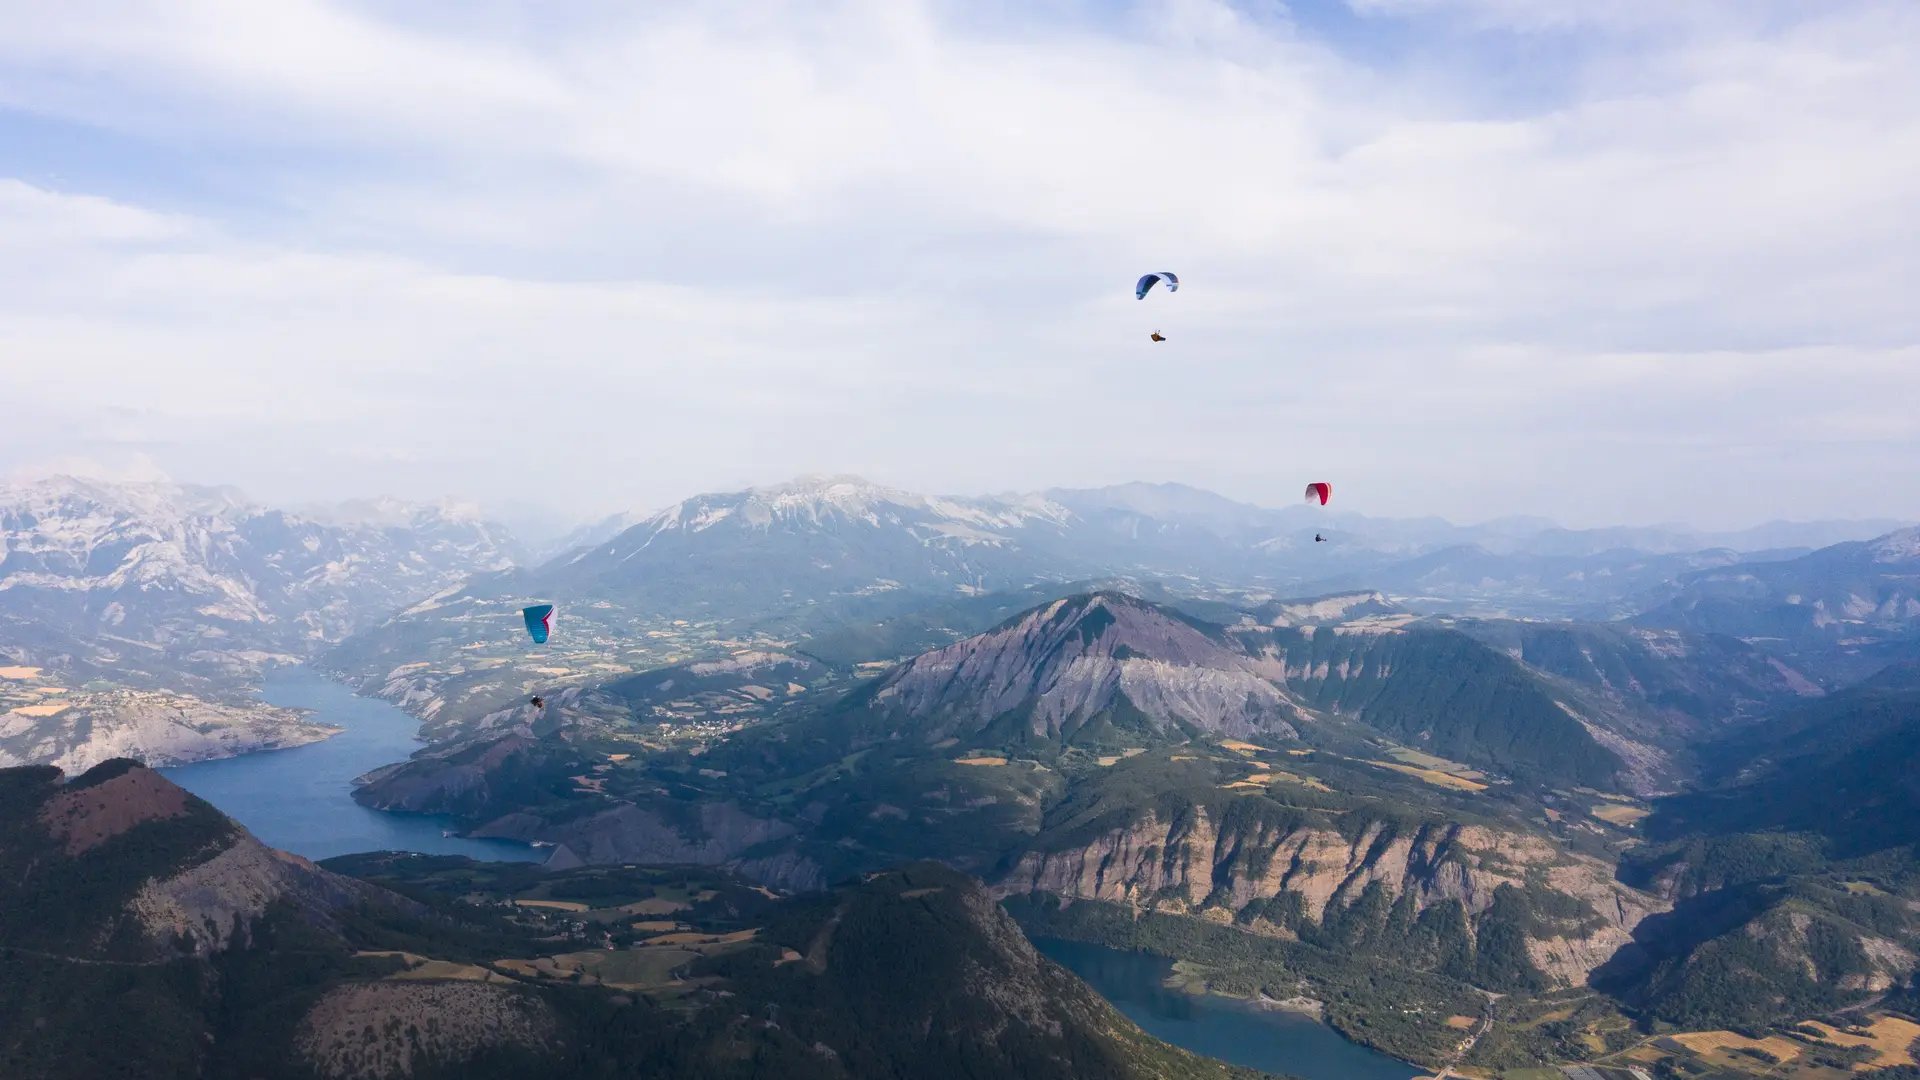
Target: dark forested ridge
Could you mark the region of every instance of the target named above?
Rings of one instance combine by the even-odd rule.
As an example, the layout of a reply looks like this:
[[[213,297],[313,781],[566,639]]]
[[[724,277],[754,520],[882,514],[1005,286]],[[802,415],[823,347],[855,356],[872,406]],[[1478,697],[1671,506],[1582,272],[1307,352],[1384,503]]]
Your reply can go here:
[[[1824,839],[1831,854],[1847,857],[1920,842],[1920,662],[1891,666],[1866,681],[1708,746],[1709,776],[1722,782],[1717,786],[1663,800],[1648,827],[1649,834],[1663,839],[1691,834],[1728,834],[1767,831],[1815,833]]]
[[[908,865],[800,898],[782,898],[716,868],[611,867],[552,873],[533,866],[392,854],[343,857],[324,869],[264,847],[214,810],[136,763],[116,761],[66,783],[56,769],[0,769],[0,1076],[11,1078],[439,1078],[820,1078],[1229,1078],[1255,1075],[1150,1040],[1070,974],[1037,955],[977,881],[938,865]]]
[[[1622,878],[1676,899],[1674,911],[1643,922],[1631,945],[1595,976],[1595,983],[1663,1021],[1684,1025],[1760,1024],[1860,1005],[1878,998],[1901,1000],[1914,974],[1913,955],[1920,950],[1920,861],[1914,856],[1920,836],[1920,665],[1893,666],[1865,682],[1731,734],[1701,751],[1714,786],[1660,800],[1644,827],[1653,844],[1630,853],[1621,866]]]

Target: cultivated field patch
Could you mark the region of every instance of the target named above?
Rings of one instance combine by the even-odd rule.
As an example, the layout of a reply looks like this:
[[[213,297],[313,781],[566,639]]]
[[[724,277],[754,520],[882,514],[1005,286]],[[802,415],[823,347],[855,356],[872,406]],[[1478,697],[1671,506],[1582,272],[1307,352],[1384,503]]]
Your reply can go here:
[[[588,904],[578,902],[547,900],[521,900],[517,899],[512,902],[517,906],[548,909],[572,912],[585,912],[591,909]]]
[[[1618,826],[1630,826],[1649,816],[1651,811],[1643,808],[1610,803],[1593,807],[1590,812],[1593,817]]]
[[[1673,1035],[1672,1040],[1704,1056],[1719,1050],[1736,1051],[1752,1049],[1761,1051],[1784,1063],[1799,1057],[1802,1047],[1791,1040],[1778,1035],[1756,1040],[1732,1032],[1723,1030]]]
[[[1464,791],[1477,792],[1486,790],[1488,785],[1452,773],[1395,762],[1379,761],[1369,761],[1367,763],[1415,777],[1434,786]]]
[[[1869,1027],[1865,1036],[1851,1034],[1816,1022],[1805,1024],[1825,1032],[1822,1039],[1842,1046],[1871,1048],[1881,1055],[1872,1062],[1873,1067],[1880,1068],[1916,1064],[1910,1052],[1916,1039],[1920,1037],[1920,1025],[1898,1017],[1882,1016]]]

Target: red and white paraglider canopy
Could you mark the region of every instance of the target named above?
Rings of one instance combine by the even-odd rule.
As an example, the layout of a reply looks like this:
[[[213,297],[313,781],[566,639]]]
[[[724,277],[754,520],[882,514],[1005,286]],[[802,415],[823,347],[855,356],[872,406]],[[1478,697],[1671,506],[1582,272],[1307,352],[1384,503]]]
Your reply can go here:
[[[1323,506],[1327,504],[1330,498],[1331,489],[1329,483],[1321,482],[1307,484],[1305,491],[1305,501],[1311,504],[1316,503]]]

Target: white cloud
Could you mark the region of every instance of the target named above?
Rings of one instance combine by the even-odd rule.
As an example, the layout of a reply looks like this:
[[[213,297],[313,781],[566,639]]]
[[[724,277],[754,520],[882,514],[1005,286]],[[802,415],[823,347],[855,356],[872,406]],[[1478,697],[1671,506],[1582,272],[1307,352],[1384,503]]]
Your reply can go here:
[[[1336,478],[1377,512],[1549,512],[1573,521],[1913,515],[1920,480],[1894,463],[1916,451],[1920,255],[1920,16],[1896,0],[1836,4],[1790,17],[1749,5],[1406,0],[1355,3],[1366,23],[1570,41],[1559,95],[1487,104],[1490,73],[1461,63],[1362,64],[1291,22],[1199,0],[1143,4],[1106,23],[898,2],[574,8],[559,19],[507,4],[441,26],[364,4],[0,4],[0,104],[116,134],[129,155],[152,143],[204,146],[224,181],[249,183],[269,210],[230,214],[216,200],[164,210],[130,182],[111,197],[0,180],[0,349],[34,415],[0,440],[5,456],[136,443],[182,475],[319,498],[376,490],[548,499],[581,509],[664,501],[699,487],[808,470],[865,471],[908,486],[966,490],[1177,477],[1253,498],[1290,499],[1303,473]],[[1131,277],[1164,266],[1184,274],[1179,295],[1133,301]],[[1815,501],[1781,493],[1823,475]]]

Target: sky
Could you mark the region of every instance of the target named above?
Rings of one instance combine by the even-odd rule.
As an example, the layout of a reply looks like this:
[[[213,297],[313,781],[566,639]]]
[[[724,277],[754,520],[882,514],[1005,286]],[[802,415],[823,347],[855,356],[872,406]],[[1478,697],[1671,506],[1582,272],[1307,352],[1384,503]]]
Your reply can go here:
[[[912,490],[956,494],[1176,480],[1269,506],[1295,502],[1307,480],[1330,480],[1345,509],[1381,516],[1547,515],[1571,526],[1920,516],[1920,6],[1905,0],[1247,0],[723,0],[681,3],[296,0],[0,1],[0,474],[82,466],[225,484],[285,505],[372,495],[454,497],[565,522],[808,473],[853,473]],[[1175,270],[1183,288],[1134,299],[1135,277]]]

